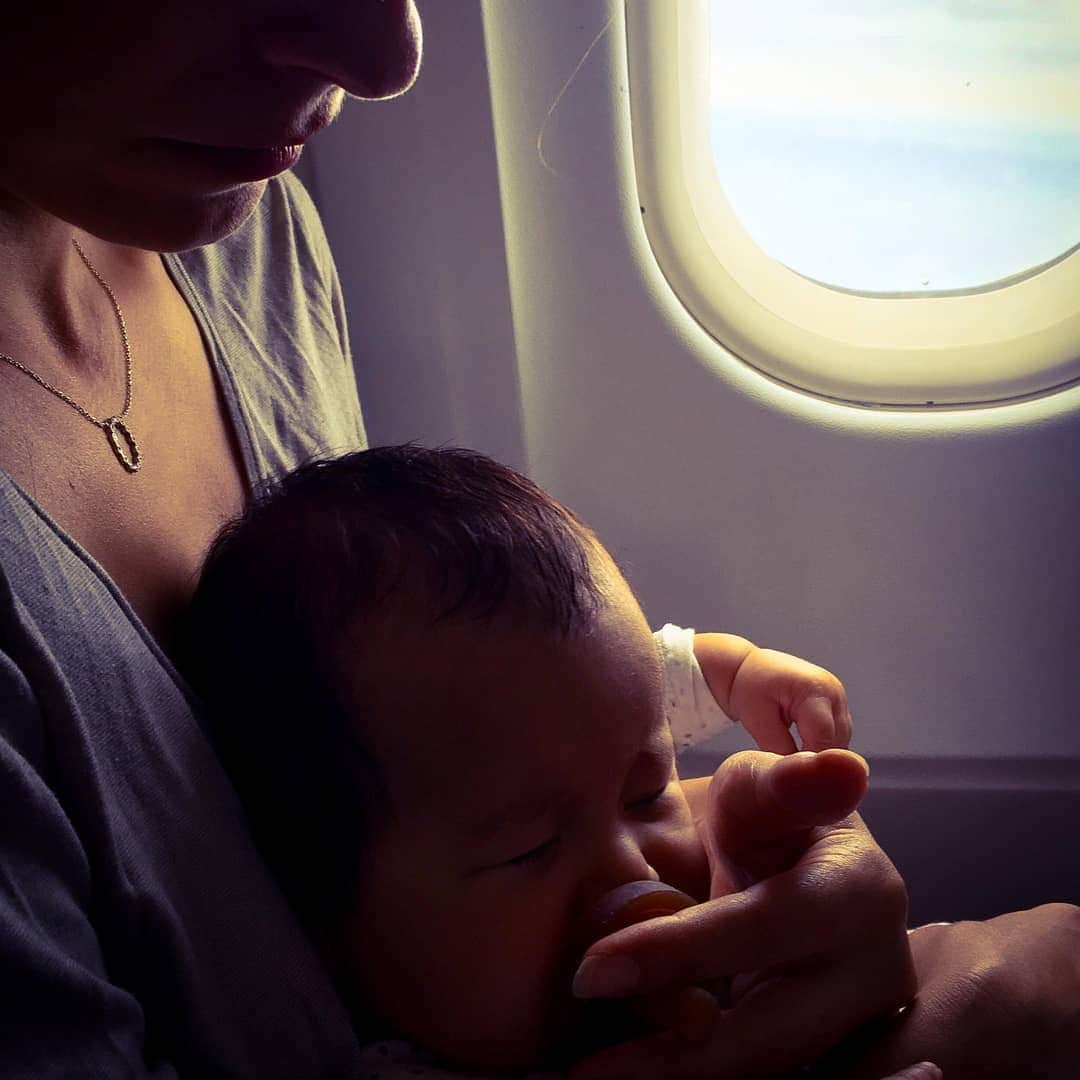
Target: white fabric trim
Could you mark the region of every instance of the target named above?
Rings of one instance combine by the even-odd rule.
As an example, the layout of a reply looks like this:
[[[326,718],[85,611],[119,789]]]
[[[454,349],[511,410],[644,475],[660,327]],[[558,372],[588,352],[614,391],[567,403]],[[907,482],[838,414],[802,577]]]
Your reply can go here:
[[[665,711],[672,733],[677,756],[686,749],[711,737],[731,726],[734,722],[715,701],[698,662],[693,647],[695,631],[678,627],[669,623],[653,634],[660,655],[663,675],[663,698]]]
[[[403,1040],[382,1040],[365,1046],[360,1054],[363,1067],[361,1074],[365,1080],[414,1080],[418,1075],[430,1080],[521,1080],[564,1080],[564,1074],[551,1072],[508,1073],[482,1069],[477,1071],[467,1067],[441,1061],[432,1053]]]

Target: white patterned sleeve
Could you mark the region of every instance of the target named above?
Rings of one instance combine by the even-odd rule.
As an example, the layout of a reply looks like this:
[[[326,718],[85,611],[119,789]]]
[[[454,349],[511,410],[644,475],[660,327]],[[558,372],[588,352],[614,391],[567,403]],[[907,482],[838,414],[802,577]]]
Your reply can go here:
[[[667,624],[653,634],[661,659],[664,708],[672,732],[676,755],[731,726],[733,721],[715,701],[695,656],[693,646],[695,631]]]
[[[565,1074],[553,1072],[508,1073],[482,1070],[478,1071],[444,1061],[425,1049],[403,1040],[387,1039],[364,1045],[360,1055],[362,1065],[356,1080],[415,1080],[418,1076],[428,1080],[565,1080]]]

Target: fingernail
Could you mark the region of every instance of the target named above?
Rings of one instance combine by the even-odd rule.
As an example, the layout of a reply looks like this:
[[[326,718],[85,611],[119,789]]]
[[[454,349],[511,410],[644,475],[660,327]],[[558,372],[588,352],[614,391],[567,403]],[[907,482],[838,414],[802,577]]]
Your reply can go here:
[[[829,754],[841,754],[849,758],[854,758],[860,765],[868,778],[870,774],[870,765],[866,758],[857,752],[845,747],[833,747],[823,752]]]
[[[630,993],[636,989],[640,981],[641,972],[636,962],[628,956],[588,956],[583,960],[574,977],[573,984],[573,992],[576,997],[583,998],[621,996]]]

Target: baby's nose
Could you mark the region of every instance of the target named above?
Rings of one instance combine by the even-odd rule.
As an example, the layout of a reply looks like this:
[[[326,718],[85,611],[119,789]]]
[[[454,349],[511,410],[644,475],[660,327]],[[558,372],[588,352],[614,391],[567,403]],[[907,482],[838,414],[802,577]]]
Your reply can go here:
[[[660,875],[647,859],[642,847],[640,838],[632,828],[622,828],[609,837],[601,850],[597,851],[593,862],[590,884],[596,891],[593,896],[629,882],[646,880],[657,881]]]

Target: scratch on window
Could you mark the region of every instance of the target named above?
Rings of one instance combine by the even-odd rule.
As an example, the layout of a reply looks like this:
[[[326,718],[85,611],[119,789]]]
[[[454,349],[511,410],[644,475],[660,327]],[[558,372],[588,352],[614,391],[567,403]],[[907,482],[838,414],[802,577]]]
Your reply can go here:
[[[577,64],[555,97],[542,123],[537,137],[536,146],[537,155],[543,167],[554,176],[561,176],[549,163],[544,155],[543,146],[545,135],[552,117],[559,105],[561,100],[587,61],[591,53],[611,27],[616,17],[617,9],[607,19],[582,55]]]

